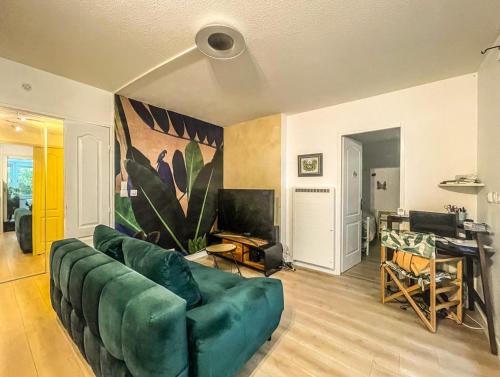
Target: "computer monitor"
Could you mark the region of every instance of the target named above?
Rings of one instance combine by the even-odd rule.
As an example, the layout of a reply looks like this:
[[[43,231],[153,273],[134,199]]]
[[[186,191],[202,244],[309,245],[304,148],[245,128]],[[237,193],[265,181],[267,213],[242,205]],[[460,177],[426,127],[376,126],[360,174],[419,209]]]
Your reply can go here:
[[[456,214],[452,213],[424,212],[426,211],[409,211],[410,226],[410,230],[415,232],[432,233],[438,236],[456,238],[457,236],[457,219]]]

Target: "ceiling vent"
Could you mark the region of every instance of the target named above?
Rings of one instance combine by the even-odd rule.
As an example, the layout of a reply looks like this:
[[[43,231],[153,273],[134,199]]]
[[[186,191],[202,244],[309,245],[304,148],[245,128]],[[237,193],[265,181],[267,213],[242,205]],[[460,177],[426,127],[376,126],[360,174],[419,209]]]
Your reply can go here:
[[[201,29],[197,34],[195,40],[197,46],[200,51],[207,56],[216,59],[231,59],[235,58],[243,53],[245,49],[245,42],[241,33],[232,27],[221,25],[207,25]]]

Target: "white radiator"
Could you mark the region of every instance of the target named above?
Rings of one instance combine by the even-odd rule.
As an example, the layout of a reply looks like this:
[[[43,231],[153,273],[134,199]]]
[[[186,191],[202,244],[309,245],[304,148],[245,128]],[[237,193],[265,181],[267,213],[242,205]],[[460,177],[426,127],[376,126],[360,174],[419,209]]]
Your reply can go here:
[[[309,187],[293,187],[292,204],[292,250],[293,260],[330,269],[334,269],[334,228],[335,206],[335,195],[333,187],[321,187],[317,188]]]

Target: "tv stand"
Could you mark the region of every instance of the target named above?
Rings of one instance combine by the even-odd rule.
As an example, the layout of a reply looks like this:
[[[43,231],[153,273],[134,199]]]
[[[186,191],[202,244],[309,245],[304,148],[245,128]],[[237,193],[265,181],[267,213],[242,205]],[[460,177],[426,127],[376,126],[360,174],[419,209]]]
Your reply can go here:
[[[224,243],[229,243],[234,245],[236,249],[233,253],[236,262],[245,266],[264,272],[265,276],[269,276],[280,269],[282,262],[282,246],[278,243],[271,243],[270,241],[241,234],[226,232],[220,232],[216,233],[212,233],[211,236],[220,240]],[[233,260],[231,255],[221,255],[222,257]]]

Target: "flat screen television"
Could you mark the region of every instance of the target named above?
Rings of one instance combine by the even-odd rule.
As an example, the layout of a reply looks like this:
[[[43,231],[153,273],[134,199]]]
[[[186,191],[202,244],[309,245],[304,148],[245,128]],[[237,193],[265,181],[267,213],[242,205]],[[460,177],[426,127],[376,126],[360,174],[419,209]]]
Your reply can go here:
[[[218,193],[218,227],[219,231],[223,231],[232,232],[244,235],[248,237],[255,237],[271,241],[275,241],[274,220],[274,190],[246,189],[220,189]]]
[[[456,214],[419,211],[410,211],[409,214],[410,226],[410,230],[415,232],[432,233],[438,236],[456,238],[457,236],[457,218]]]

